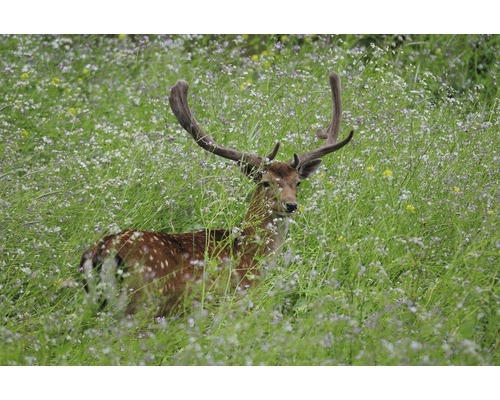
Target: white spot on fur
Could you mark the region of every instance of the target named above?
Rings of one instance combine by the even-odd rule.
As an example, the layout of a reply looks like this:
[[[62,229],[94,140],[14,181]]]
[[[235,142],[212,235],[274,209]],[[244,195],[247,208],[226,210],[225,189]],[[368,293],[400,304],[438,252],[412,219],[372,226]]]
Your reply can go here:
[[[143,234],[144,233],[136,231],[134,232],[133,232],[130,238],[131,239],[136,239],[140,238]]]

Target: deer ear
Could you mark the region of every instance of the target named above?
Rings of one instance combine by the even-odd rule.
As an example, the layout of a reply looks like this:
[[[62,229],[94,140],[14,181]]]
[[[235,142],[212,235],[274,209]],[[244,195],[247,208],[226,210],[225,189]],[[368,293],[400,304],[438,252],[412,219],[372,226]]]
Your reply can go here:
[[[307,178],[313,173],[317,170],[321,163],[321,159],[314,159],[305,162],[301,165],[298,168],[298,173],[301,179],[305,179]]]
[[[262,176],[262,172],[257,168],[256,167],[249,164],[246,164],[240,163],[240,168],[242,172],[256,183],[257,183],[261,180]]]
[[[262,178],[263,174],[261,170],[255,167],[248,164],[243,164],[239,166],[241,170],[245,175],[256,183],[259,183]]]

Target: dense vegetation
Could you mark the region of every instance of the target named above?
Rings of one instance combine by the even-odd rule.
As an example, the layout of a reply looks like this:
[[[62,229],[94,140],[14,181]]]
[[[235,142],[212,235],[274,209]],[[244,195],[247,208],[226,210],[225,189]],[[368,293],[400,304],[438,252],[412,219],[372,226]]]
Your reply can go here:
[[[498,165],[497,36],[117,36],[0,36],[0,364],[210,364],[249,365],[428,364],[498,364]],[[327,73],[336,70],[342,79],[344,109],[341,136],[355,129],[353,143],[325,159],[320,171],[300,187],[299,208],[278,265],[268,268],[262,282],[244,295],[206,296],[203,306],[194,298],[184,314],[156,320],[146,313],[124,318],[113,306],[98,313],[86,300],[77,269],[81,252],[103,234],[129,228],[175,232],[237,225],[242,219],[252,185],[233,164],[203,152],[178,125],[168,106],[168,88],[180,77],[191,83],[191,106],[197,119],[220,143],[265,155],[278,138],[283,144],[277,159],[290,160],[293,152],[313,148],[317,143],[313,133],[330,119],[331,110]]]

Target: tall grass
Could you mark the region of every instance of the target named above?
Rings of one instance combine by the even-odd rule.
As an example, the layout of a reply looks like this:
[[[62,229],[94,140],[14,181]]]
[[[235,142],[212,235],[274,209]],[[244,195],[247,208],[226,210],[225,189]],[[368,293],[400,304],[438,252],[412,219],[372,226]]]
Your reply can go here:
[[[464,36],[387,37],[327,36],[193,36],[130,36],[0,36],[0,151],[0,364],[228,364],[233,365],[336,364],[498,364],[498,155],[498,106],[496,90],[498,37]],[[261,283],[244,295],[207,296],[202,304],[195,298],[184,314],[155,320],[146,314],[123,318],[112,308],[98,313],[87,303],[77,270],[80,254],[102,234],[128,228],[177,232],[238,225],[244,214],[252,184],[230,163],[201,151],[178,125],[168,106],[168,88],[180,77],[191,83],[190,100],[195,117],[219,143],[265,154],[278,138],[283,144],[277,159],[289,160],[294,152],[316,147],[315,130],[329,121],[331,109],[327,73],[337,71],[342,79],[344,109],[341,136],[355,129],[353,143],[325,159],[320,171],[300,187],[300,207],[286,241],[285,250],[276,266],[262,265],[266,272]]]

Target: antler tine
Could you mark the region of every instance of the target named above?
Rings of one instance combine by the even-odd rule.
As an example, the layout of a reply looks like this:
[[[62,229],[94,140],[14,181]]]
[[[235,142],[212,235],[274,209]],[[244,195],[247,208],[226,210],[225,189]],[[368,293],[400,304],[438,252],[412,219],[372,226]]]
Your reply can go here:
[[[212,153],[225,158],[236,161],[243,164],[246,164],[252,167],[258,167],[263,164],[264,159],[260,156],[242,152],[223,146],[217,144],[204,132],[195,119],[192,114],[187,101],[187,95],[189,86],[187,82],[183,80],[179,80],[171,89],[169,100],[170,107],[180,124],[194,139],[199,146]],[[278,145],[274,149],[269,155],[275,157]]]
[[[351,131],[348,137],[341,142],[337,142],[340,127],[341,113],[342,111],[340,77],[334,72],[329,73],[329,78],[332,94],[333,112],[333,117],[326,130],[318,130],[317,135],[320,138],[327,139],[325,144],[314,150],[303,153],[298,156],[294,153],[294,159],[291,163],[291,167],[297,167],[307,161],[320,158],[327,154],[337,150],[346,145],[353,138],[354,131]]]
[[[306,152],[298,156],[294,153],[294,159],[291,163],[291,167],[296,167],[303,164],[307,161],[321,158],[325,155],[340,149],[344,146],[349,143],[353,136],[354,132],[355,131],[351,130],[349,136],[341,142],[336,143],[329,145],[324,145],[312,151]]]
[[[342,109],[341,94],[341,90],[340,77],[334,72],[329,73],[329,78],[332,94],[332,103],[333,107],[332,114],[332,119],[328,126],[326,130],[324,129],[319,129],[317,132],[317,137],[324,139],[327,139],[327,144],[331,144],[337,141],[340,125]]]
[[[275,157],[277,153],[280,146],[280,142],[278,141],[277,141],[272,151],[268,154],[266,158],[270,161],[272,161]]]

